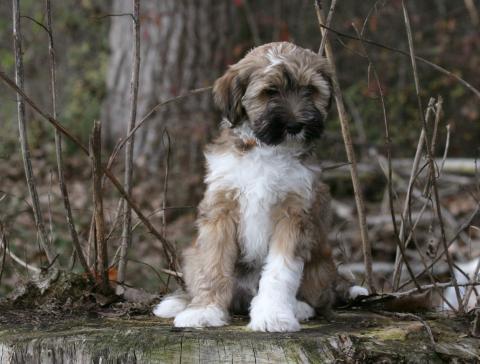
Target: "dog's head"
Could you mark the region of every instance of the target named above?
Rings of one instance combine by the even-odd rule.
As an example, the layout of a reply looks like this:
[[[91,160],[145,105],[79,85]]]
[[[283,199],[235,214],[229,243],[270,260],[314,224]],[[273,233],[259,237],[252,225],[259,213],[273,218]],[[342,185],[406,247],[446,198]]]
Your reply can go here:
[[[286,42],[267,44],[256,48],[251,51],[241,60],[229,68],[226,73],[215,82],[213,92],[215,101],[232,128],[248,123],[248,127],[252,130],[256,138],[267,145],[277,145],[288,140],[294,140],[304,143],[308,143],[322,135],[324,120],[331,103],[332,91],[330,72],[327,61],[313,52]]]

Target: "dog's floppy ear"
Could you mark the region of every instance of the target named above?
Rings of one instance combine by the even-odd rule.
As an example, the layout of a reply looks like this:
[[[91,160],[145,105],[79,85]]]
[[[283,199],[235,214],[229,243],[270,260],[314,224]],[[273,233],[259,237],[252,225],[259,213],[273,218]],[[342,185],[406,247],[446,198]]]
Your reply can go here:
[[[330,74],[323,74],[323,76],[327,82],[329,86],[330,93],[326,108],[327,112],[330,110],[332,103],[334,95],[334,91],[332,78],[331,78]]]
[[[242,98],[246,89],[246,81],[240,74],[239,70],[234,67],[230,67],[224,75],[216,80],[213,87],[213,94],[215,103],[222,112],[223,116],[228,119],[230,123],[234,126],[247,116],[242,104]]]
[[[321,62],[321,63],[317,71],[323,78],[327,83],[328,85],[329,91],[329,95],[327,103],[326,109],[327,113],[330,109],[332,104],[334,93],[333,83],[332,78],[332,71],[330,66],[327,60],[323,58],[322,57]]]

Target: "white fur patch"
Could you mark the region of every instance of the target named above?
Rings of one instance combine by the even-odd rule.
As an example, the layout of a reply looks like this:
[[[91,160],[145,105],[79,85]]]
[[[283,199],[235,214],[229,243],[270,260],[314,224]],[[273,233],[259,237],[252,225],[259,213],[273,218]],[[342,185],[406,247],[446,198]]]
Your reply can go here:
[[[299,150],[294,146],[264,146],[255,148],[243,155],[228,153],[221,154],[213,153],[206,153],[208,170],[206,181],[209,193],[221,189],[229,189],[236,188],[239,192],[240,215],[241,219],[239,228],[240,244],[242,251],[242,261],[253,263],[261,263],[266,257],[274,223],[271,219],[270,213],[273,206],[284,198],[290,191],[304,197],[307,201],[311,200],[312,188],[317,172],[301,163],[298,159]]]
[[[349,298],[353,300],[354,299],[360,296],[368,296],[369,294],[368,290],[366,288],[359,286],[356,285],[349,288],[348,293]]]
[[[174,327],[193,327],[197,328],[206,327],[217,327],[226,325],[228,322],[228,316],[227,312],[226,312],[216,305],[209,305],[205,307],[193,307],[187,308],[176,316],[174,322]]]
[[[282,332],[290,332],[300,330],[300,325],[295,315],[295,311],[297,304],[296,294],[299,287],[303,269],[303,261],[298,259],[294,260],[286,260],[283,256],[270,253],[267,258],[266,262],[259,285],[259,291],[252,301],[251,305],[250,314],[251,320],[248,327],[255,331]]]
[[[302,321],[306,321],[315,316],[315,310],[308,304],[302,301],[298,300],[297,301],[294,308],[294,313],[297,320]]]
[[[172,295],[164,298],[159,304],[154,307],[153,314],[156,316],[164,318],[172,318],[185,309],[189,301],[185,297],[177,295]]]
[[[270,64],[265,68],[264,73],[268,73],[272,68],[284,62],[284,60],[277,54],[275,54],[271,51],[273,50],[269,50],[266,55],[266,58],[269,60]]]

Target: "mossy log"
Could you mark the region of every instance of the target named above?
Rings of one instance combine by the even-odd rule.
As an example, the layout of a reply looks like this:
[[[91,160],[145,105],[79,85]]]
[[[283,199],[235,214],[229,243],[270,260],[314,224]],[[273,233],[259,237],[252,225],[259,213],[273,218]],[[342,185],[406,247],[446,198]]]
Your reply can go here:
[[[245,319],[234,319],[232,325],[223,328],[209,329],[174,329],[169,321],[146,316],[133,318],[66,319],[38,324],[3,324],[0,333],[0,363],[228,363],[363,363],[367,362],[378,363],[480,362],[480,340],[469,336],[468,321],[431,315],[423,317],[432,330],[436,342],[433,346],[422,322],[404,320],[362,311],[339,311],[329,321],[317,320],[305,323],[299,333],[258,333],[247,331]]]

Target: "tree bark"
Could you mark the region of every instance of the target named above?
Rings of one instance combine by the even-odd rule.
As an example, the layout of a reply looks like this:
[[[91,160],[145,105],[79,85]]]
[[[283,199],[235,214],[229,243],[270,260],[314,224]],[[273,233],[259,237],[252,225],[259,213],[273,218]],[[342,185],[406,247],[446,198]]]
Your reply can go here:
[[[258,333],[245,330],[246,320],[236,318],[231,325],[223,328],[205,329],[171,329],[170,321],[147,317],[137,317],[133,319],[69,319],[62,321],[33,324],[34,320],[26,324],[3,324],[0,333],[0,355],[2,362],[15,363],[135,363],[275,363],[414,363],[477,362],[480,358],[479,340],[468,336],[468,325],[464,320],[432,315],[424,319],[432,329],[436,342],[433,346],[421,322],[385,316],[362,311],[336,312],[331,321],[315,320],[302,325],[302,331],[295,333]]]
[[[211,85],[231,61],[230,56],[232,31],[231,26],[232,0],[213,1],[171,0],[143,0],[141,10],[141,63],[140,67],[137,121],[143,117],[152,107],[161,102],[184,93],[188,90]],[[175,181],[185,184],[186,177],[199,172],[203,164],[201,149],[212,128],[219,120],[213,109],[211,94],[207,91],[161,108],[136,134],[134,157],[136,163],[147,166],[153,172],[160,171],[165,157],[162,142],[162,131],[167,127],[172,137],[172,163],[170,174]],[[104,137],[110,147],[125,136],[129,113],[132,38],[130,15],[111,17],[110,45],[111,51],[107,79],[107,97],[103,110]],[[131,0],[114,0],[112,14],[132,14]]]

